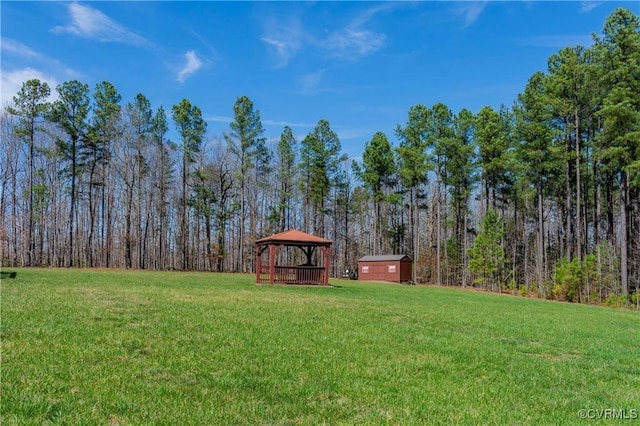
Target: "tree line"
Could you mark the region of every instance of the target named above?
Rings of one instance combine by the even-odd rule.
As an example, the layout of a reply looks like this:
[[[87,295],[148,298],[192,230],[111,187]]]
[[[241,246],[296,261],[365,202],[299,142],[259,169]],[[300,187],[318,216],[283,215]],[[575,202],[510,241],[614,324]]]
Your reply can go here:
[[[546,71],[533,74],[511,107],[485,107],[476,113],[463,109],[456,114],[443,104],[411,106],[405,122],[395,129],[396,146],[380,131],[365,144],[361,162],[351,161],[342,151],[340,140],[324,118],[300,141],[287,126],[276,143],[267,143],[259,111],[247,96],[237,97],[228,131],[220,137],[210,137],[200,109],[185,98],[167,112],[161,106],[154,110],[143,93],[124,104],[115,86],[106,81],[92,89],[75,79],[56,86],[57,99],[50,103],[51,87],[38,80],[27,80],[0,117],[1,150],[0,203],[2,264],[15,266],[104,267],[250,272],[255,266],[254,240],[292,227],[334,240],[332,275],[337,276],[364,254],[407,253],[415,260],[414,280],[445,285],[475,286],[589,303],[624,300],[640,287],[640,19],[627,9],[618,9],[607,18],[601,35],[595,35],[592,47],[567,47],[549,57]],[[180,138],[173,142],[166,137],[172,124]]]

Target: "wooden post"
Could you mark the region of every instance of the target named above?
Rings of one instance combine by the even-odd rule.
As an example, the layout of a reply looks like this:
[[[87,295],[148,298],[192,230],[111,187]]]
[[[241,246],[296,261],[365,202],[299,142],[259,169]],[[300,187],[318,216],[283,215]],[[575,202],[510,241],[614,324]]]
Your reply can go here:
[[[260,245],[256,245],[256,283],[260,283],[261,281],[261,268],[262,264],[261,263],[261,249]]]
[[[323,285],[328,285],[329,270],[330,260],[331,248],[330,246],[326,246],[325,248],[324,246],[324,268]]]
[[[269,283],[272,284],[274,283],[275,275],[275,247],[271,242],[269,245]]]

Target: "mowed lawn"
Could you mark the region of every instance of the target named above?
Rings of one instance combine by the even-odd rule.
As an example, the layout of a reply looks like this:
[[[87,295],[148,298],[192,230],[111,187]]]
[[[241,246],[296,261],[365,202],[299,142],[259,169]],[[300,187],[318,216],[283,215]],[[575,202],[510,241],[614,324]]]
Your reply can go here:
[[[1,278],[1,424],[23,424],[317,424],[579,424],[585,410],[620,410],[627,418],[640,411],[640,312],[560,303],[454,289],[334,280],[334,288],[255,286],[251,275],[229,274],[47,269],[4,269]]]

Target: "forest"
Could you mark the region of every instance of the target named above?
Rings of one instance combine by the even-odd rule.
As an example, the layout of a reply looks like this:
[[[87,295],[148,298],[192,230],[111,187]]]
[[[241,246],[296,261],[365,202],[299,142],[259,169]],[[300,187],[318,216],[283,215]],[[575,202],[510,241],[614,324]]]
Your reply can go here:
[[[333,240],[331,275],[336,277],[368,254],[409,254],[414,260],[414,282],[480,288],[582,303],[622,304],[637,299],[640,288],[640,17],[621,7],[609,16],[589,47],[566,47],[549,57],[545,70],[532,75],[511,106],[453,112],[444,104],[410,106],[404,123],[399,123],[393,136],[378,132],[366,143],[361,161],[353,161],[342,152],[340,140],[328,121],[321,118],[313,130],[298,141],[291,128],[285,126],[278,141],[266,140],[258,108],[247,95],[237,97],[228,131],[220,136],[210,136],[200,108],[185,99],[167,109],[152,106],[143,93],[126,102],[113,84],[103,81],[93,88],[75,79],[53,88],[38,80],[28,80],[0,115],[0,257],[3,266],[35,266],[252,272],[255,267],[254,240],[292,227]],[[168,140],[170,125],[176,129],[179,140]],[[53,89],[58,99],[49,102]]]

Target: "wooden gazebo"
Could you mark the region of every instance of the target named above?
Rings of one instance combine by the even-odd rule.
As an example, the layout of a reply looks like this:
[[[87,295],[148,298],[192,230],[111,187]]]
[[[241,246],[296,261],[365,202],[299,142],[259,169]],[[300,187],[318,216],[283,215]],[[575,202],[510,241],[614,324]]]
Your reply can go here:
[[[332,241],[296,230],[290,230],[260,239],[255,242],[256,250],[256,283],[287,284],[328,285],[328,279]],[[306,262],[296,266],[285,266],[277,264],[278,254],[283,247],[299,247],[306,256]],[[322,265],[314,265],[313,260],[316,249],[320,249],[319,257],[322,261]],[[268,252],[268,262],[263,263],[262,254]]]

